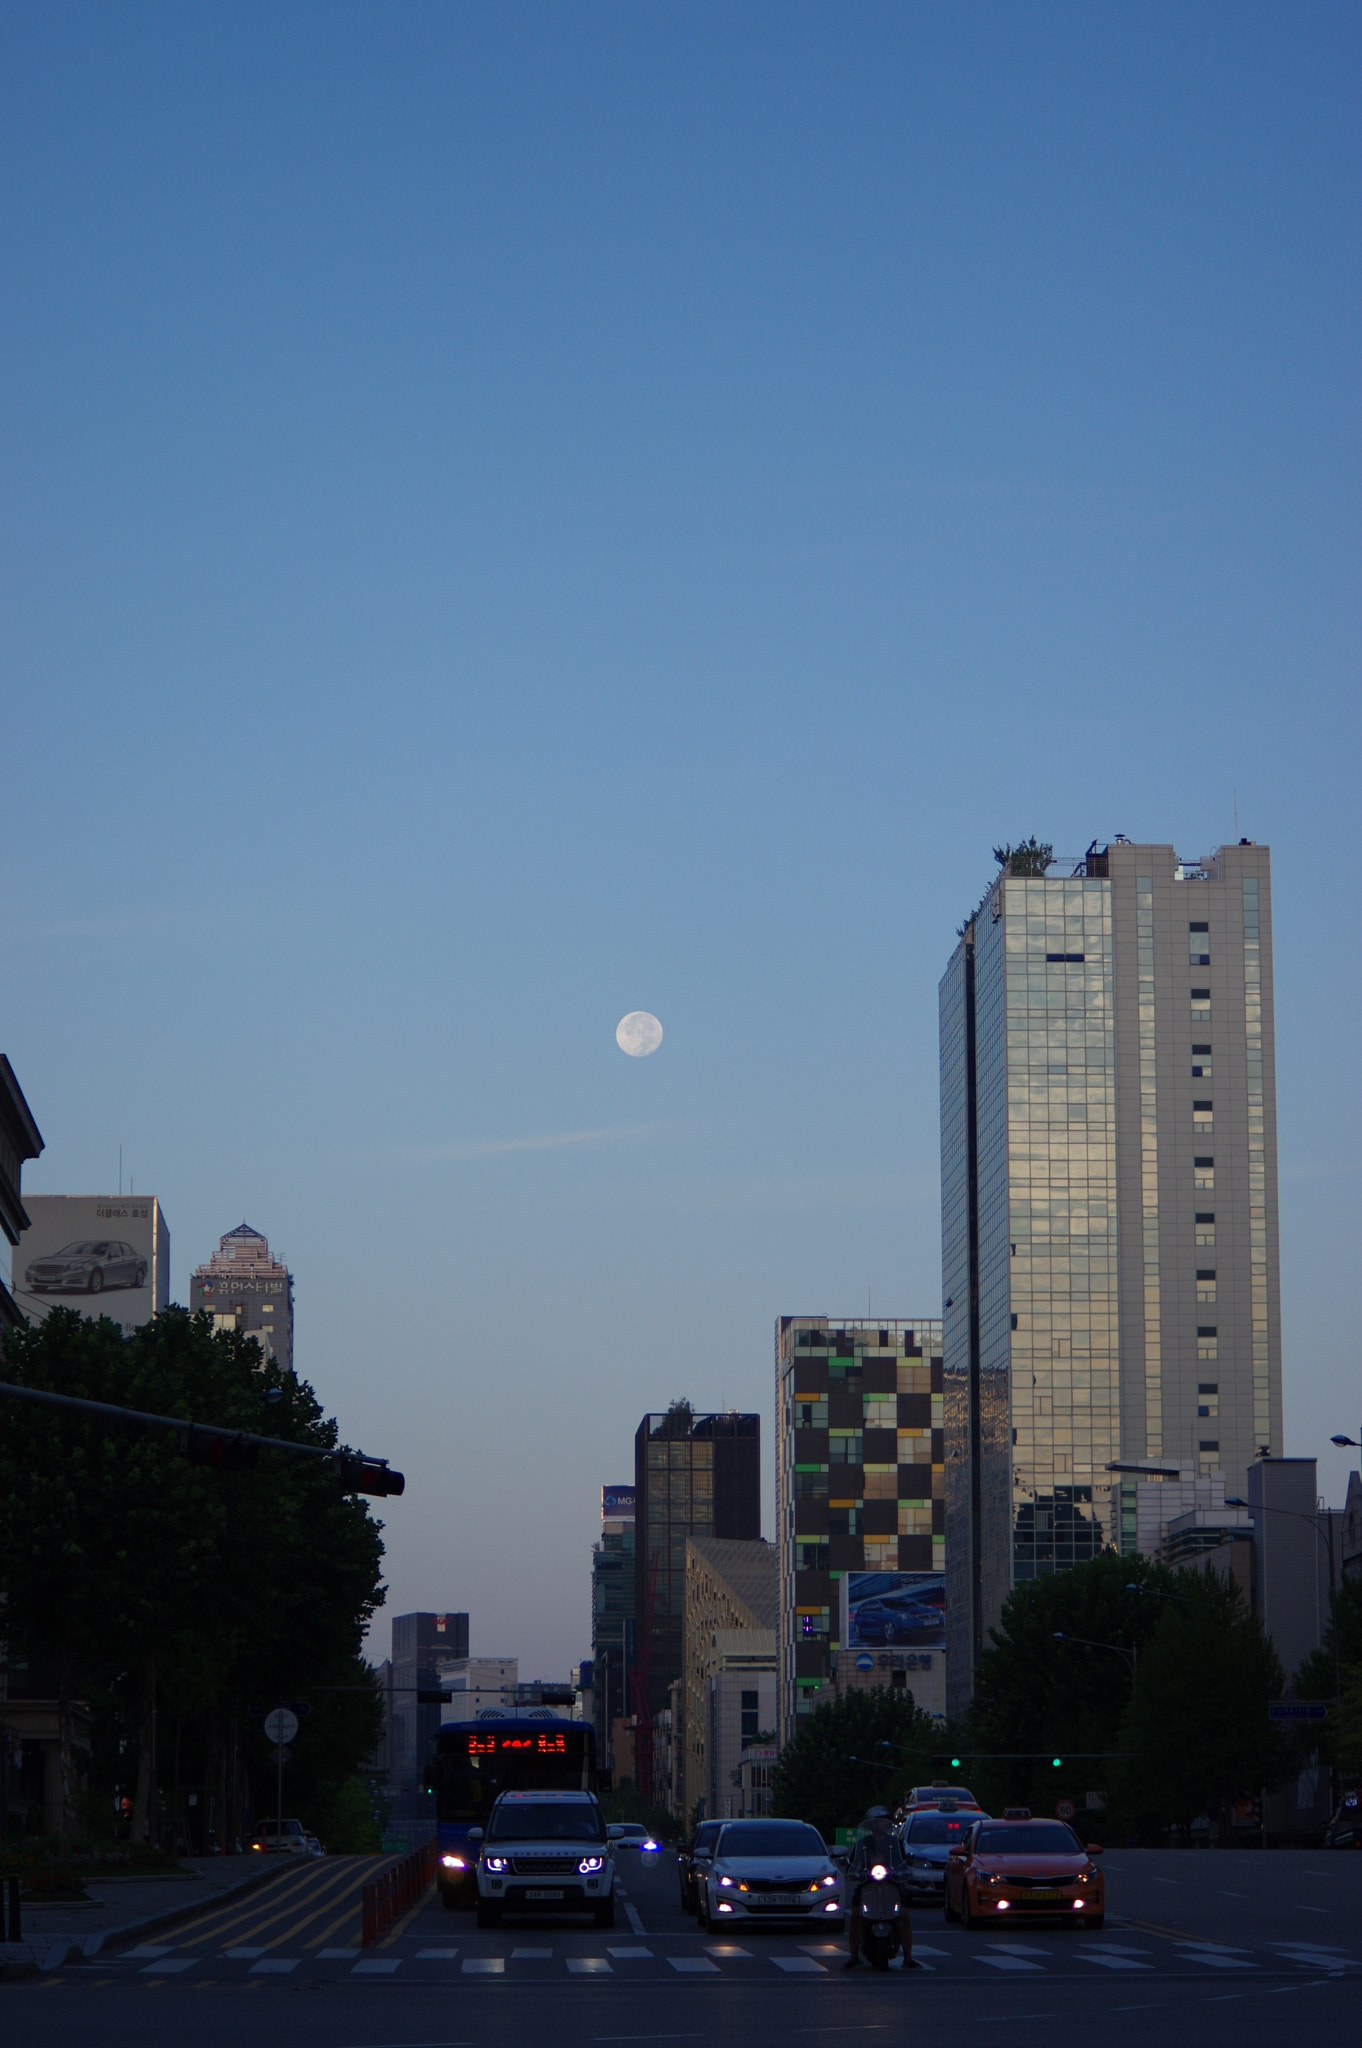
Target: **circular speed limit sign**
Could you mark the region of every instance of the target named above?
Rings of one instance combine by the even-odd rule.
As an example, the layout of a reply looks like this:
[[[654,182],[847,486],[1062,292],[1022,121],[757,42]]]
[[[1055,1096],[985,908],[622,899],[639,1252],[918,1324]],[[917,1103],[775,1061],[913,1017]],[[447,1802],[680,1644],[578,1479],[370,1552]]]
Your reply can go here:
[[[1066,1799],[1062,1799],[1056,1804],[1055,1811],[1058,1818],[1066,1822],[1072,1821],[1077,1810],[1073,1801]]]

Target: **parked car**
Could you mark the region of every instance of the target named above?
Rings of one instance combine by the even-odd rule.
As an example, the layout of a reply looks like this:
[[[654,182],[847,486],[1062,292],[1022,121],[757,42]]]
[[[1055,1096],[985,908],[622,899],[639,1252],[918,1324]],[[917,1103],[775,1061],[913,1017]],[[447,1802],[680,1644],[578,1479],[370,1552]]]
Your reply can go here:
[[[1324,1843],[1325,1848],[1341,1848],[1362,1849],[1362,1798],[1357,1789],[1346,1792],[1325,1830]]]
[[[309,1856],[308,1837],[299,1818],[285,1818],[281,1820],[271,1819],[261,1823],[251,1836],[250,1846],[252,1851],[259,1853],[279,1853],[302,1856]]]
[[[689,1843],[683,1843],[678,1850],[678,1872],[681,1909],[692,1914],[698,1910],[698,1882],[707,1871],[712,1859],[714,1845],[723,1828],[724,1822],[708,1821],[699,1824]]]
[[[841,1930],[844,1925],[844,1878],[817,1829],[803,1822],[787,1819],[744,1819],[723,1823],[708,1870],[697,1874],[697,1917],[701,1928],[708,1929],[745,1920],[804,1920]]]
[[[26,1285],[31,1292],[100,1292],[107,1288],[140,1288],[145,1285],[148,1267],[145,1257],[126,1242],[111,1239],[75,1240],[56,1253],[30,1261],[25,1270]]]
[[[945,1880],[945,1913],[947,1920],[960,1920],[968,1930],[1004,1918],[1009,1922],[1041,1916],[1081,1921],[1088,1928],[1102,1928],[1105,1916],[1104,1879],[1093,1858],[1103,1852],[1098,1844],[1083,1845],[1068,1825],[1057,1820],[1017,1819],[976,1819],[963,1845],[949,1852]]]

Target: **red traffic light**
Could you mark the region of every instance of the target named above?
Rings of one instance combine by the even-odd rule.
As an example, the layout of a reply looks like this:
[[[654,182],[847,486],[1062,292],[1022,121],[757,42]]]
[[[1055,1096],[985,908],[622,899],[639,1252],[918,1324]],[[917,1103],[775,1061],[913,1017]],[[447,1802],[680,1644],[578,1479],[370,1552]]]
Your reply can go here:
[[[340,1455],[335,1461],[342,1491],[363,1493],[377,1496],[402,1495],[405,1487],[404,1475],[389,1468],[385,1461],[369,1459],[353,1455]]]

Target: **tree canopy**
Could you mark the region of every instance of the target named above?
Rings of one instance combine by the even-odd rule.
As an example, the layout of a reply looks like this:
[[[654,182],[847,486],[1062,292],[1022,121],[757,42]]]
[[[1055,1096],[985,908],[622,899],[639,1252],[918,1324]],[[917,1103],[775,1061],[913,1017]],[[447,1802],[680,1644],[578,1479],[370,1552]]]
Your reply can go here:
[[[852,1690],[808,1715],[778,1760],[773,1795],[773,1813],[808,1820],[831,1842],[838,1827],[853,1825],[873,1803],[892,1805],[907,1785],[932,1778],[932,1751],[946,1740],[907,1690],[877,1688],[868,1691]]]
[[[141,1745],[150,1692],[193,1727],[241,1719],[246,1706],[327,1686],[363,1688],[321,1696],[298,1755],[333,1748],[329,1783],[315,1788],[319,1803],[332,1795],[375,1739],[379,1708],[359,1657],[365,1626],[382,1597],[380,1528],[361,1499],[343,1496],[325,1460],[265,1450],[252,1470],[218,1471],[187,1462],[172,1432],[7,1401],[0,1438],[0,1632],[8,1645],[52,1666],[116,1713],[119,1699],[138,1700],[133,1746]],[[41,1324],[6,1333],[3,1376],[18,1384],[330,1449],[338,1437],[309,1386],[264,1361],[254,1341],[172,1308],[125,1340],[115,1324],[55,1308]]]
[[[1005,872],[1013,876],[1043,876],[1054,861],[1054,850],[1052,844],[1040,841],[1033,833],[1030,838],[1015,845],[1009,844],[993,847],[994,858]]]

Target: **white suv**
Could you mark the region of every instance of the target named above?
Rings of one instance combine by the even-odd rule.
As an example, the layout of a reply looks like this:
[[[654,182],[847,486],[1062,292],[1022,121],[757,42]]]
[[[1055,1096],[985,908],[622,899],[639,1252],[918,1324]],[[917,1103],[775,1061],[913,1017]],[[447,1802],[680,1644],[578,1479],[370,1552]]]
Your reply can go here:
[[[469,1829],[469,1842],[477,1847],[477,1924],[484,1929],[498,1926],[504,1912],[568,1914],[590,1912],[599,1927],[614,1925],[614,1867],[612,1849],[599,1801],[589,1792],[540,1790],[502,1793],[493,1806],[485,1830]]]

